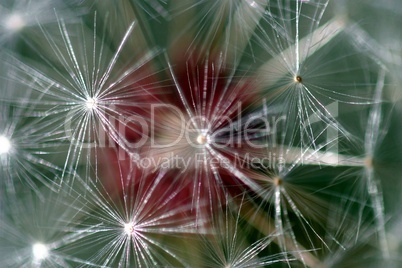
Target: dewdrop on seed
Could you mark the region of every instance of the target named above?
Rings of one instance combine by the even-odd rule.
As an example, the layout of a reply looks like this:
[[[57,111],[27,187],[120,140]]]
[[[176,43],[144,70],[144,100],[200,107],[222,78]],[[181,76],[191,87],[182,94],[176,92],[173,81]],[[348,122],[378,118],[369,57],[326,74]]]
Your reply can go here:
[[[11,143],[8,138],[4,137],[5,136],[0,136],[0,155],[5,154],[9,152],[11,148]]]

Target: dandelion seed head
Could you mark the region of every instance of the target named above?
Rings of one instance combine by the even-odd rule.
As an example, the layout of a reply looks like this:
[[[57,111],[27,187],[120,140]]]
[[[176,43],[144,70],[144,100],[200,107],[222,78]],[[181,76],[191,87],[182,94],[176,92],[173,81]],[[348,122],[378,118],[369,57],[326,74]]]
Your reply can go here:
[[[22,14],[15,13],[13,14],[11,14],[5,19],[4,24],[5,28],[10,31],[13,32],[17,32],[19,31],[26,26],[26,23],[21,15]]]
[[[41,243],[37,243],[32,246],[32,252],[35,260],[42,260],[48,257],[49,253],[47,246]]]
[[[6,137],[4,136],[0,136],[0,155],[5,154],[9,152],[11,148],[11,144],[10,140]]]

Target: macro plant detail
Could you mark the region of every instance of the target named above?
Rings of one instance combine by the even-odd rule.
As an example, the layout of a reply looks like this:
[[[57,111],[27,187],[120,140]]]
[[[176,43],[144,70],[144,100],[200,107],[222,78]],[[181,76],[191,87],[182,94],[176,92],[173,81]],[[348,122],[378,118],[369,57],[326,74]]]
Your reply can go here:
[[[0,0],[0,80],[0,267],[223,267],[400,267],[402,250],[401,213],[402,113],[400,83],[402,40],[397,27],[402,11],[396,0],[373,1],[293,0],[173,0],[69,1],[47,0]]]

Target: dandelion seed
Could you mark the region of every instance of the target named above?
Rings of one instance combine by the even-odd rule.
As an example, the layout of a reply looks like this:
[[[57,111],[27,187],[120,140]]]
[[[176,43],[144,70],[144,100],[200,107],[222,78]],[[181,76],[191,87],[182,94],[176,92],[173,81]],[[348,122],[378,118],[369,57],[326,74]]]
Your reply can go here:
[[[7,195],[9,202],[2,208],[0,218],[0,267],[75,267],[82,264],[91,265],[91,263],[85,260],[80,258],[72,245],[82,235],[78,232],[74,232],[75,225],[79,223],[80,213],[75,210],[76,203],[73,197],[67,195],[64,188],[56,193],[45,187],[39,189],[40,195],[30,191],[25,191],[23,197],[14,195]]]
[[[127,175],[131,178],[120,178],[121,186],[110,189],[106,192],[101,184],[96,184],[88,180],[77,179],[88,192],[78,199],[81,203],[76,209],[86,215],[80,226],[74,230],[83,235],[77,242],[76,247],[93,248],[89,257],[90,262],[103,266],[113,266],[132,267],[166,265],[182,265],[187,263],[177,255],[173,249],[162,242],[177,235],[195,232],[202,227],[201,222],[195,223],[191,208],[185,200],[185,196],[181,194],[182,186],[170,181],[165,171],[158,172],[149,174],[140,170],[133,170]],[[92,241],[98,241],[95,246]]]
[[[331,203],[330,213],[328,214],[327,227],[330,231],[326,233],[325,238],[329,246],[329,251],[323,249],[324,253],[320,267],[324,268],[337,266],[342,267],[354,266],[355,265],[360,264],[377,267],[385,264],[387,260],[383,259],[375,253],[375,251],[372,241],[376,239],[376,229],[371,227],[372,220],[368,213],[361,217],[355,214],[353,201],[346,196],[339,201],[341,202],[335,201]],[[371,252],[371,254],[367,254],[365,259],[356,258],[360,252]],[[342,212],[338,210],[339,205],[345,209]]]
[[[32,92],[29,86],[21,85],[13,81],[7,80],[2,80],[1,96],[0,103],[0,128],[2,132],[0,136],[0,176],[2,179],[0,183],[5,190],[11,194],[16,192],[22,184],[28,184],[32,189],[37,190],[43,185],[55,190],[58,173],[61,169],[58,165],[58,157],[48,158],[48,154],[52,152],[54,148],[60,146],[60,136],[57,132],[44,135],[49,129],[53,122],[51,121],[45,121],[32,115],[32,110],[36,107],[35,103],[39,102],[41,98],[36,98],[32,96]],[[28,101],[32,105],[25,105]],[[10,59],[1,58],[6,61]],[[69,173],[68,169],[65,173]]]
[[[336,120],[342,110],[334,110],[330,108],[332,102],[343,103],[351,105],[368,104],[372,102],[372,84],[363,69],[377,70],[382,66],[353,46],[345,32],[345,23],[338,19],[331,20],[319,27],[328,4],[327,0],[319,1],[271,1],[264,19],[267,24],[267,28],[259,28],[259,33],[255,35],[258,42],[268,55],[268,60],[258,71],[261,78],[261,86],[264,96],[269,99],[268,106],[280,106],[288,124],[285,131],[289,141],[288,147],[297,145],[306,148],[307,144],[316,147],[316,136],[321,134],[315,129],[332,128],[349,140],[353,136]],[[336,59],[331,58],[340,42],[349,48],[344,49],[340,58]],[[322,127],[315,127],[316,124],[322,124]],[[308,10],[305,15],[303,10]]]
[[[379,154],[383,154],[381,145],[388,130],[389,119],[387,114],[384,114],[384,103],[381,99],[385,83],[386,71],[382,69],[379,71],[377,83],[375,87],[374,103],[369,108],[367,122],[363,131],[355,136],[359,137],[359,153],[360,160],[354,168],[349,170],[349,175],[344,175],[337,178],[337,183],[341,183],[350,184],[350,180],[354,181],[352,194],[356,204],[359,208],[356,213],[360,223],[367,217],[366,213],[373,213],[373,217],[370,221],[374,221],[379,241],[383,259],[389,259],[388,239],[386,233],[386,208],[384,202],[384,196],[382,182],[384,179],[381,175],[382,165],[388,165],[380,162],[378,158]]]
[[[376,225],[380,241],[382,254],[384,258],[389,258],[388,240],[387,240],[385,227],[386,221],[385,209],[381,184],[381,180],[378,176],[377,167],[375,160],[377,149],[383,141],[385,134],[384,130],[388,121],[383,122],[384,118],[381,108],[382,105],[381,100],[384,87],[385,77],[385,69],[379,72],[377,84],[375,90],[375,95],[376,103],[371,107],[368,118],[367,125],[364,135],[364,156],[362,177],[359,179],[363,180],[357,185],[364,186],[358,191],[366,191],[366,195],[361,192],[358,194],[363,196],[363,200],[368,193],[375,216]],[[360,216],[362,216],[364,206],[363,205],[360,211]]]
[[[225,207],[216,210],[222,217],[217,218],[213,223],[213,233],[212,237],[202,237],[202,242],[201,250],[203,257],[201,267],[240,268],[264,267],[278,263],[285,262],[289,263],[295,259],[289,257],[287,251],[280,254],[273,254],[269,256],[261,254],[276,238],[276,234],[271,234],[256,241],[250,243],[247,239],[245,230],[241,228],[241,214],[243,199],[242,199],[238,208],[229,196],[226,201]]]
[[[366,55],[376,61],[385,68],[389,70],[397,69],[402,63],[400,41],[400,36],[395,34],[395,30],[390,28],[391,25],[400,25],[400,7],[396,1],[392,0],[379,3],[378,1],[368,1],[363,3],[358,10],[370,10],[371,16],[378,18],[375,22],[369,22],[366,18],[367,13],[363,12],[354,12],[356,9],[355,3],[347,1],[338,1],[334,2],[334,10],[335,16],[339,17],[347,23],[346,33],[358,49],[365,52]],[[365,20],[368,23],[360,23]]]
[[[254,99],[253,84],[247,76],[238,78],[234,76],[235,70],[227,69],[223,59],[224,56],[220,54],[218,58],[207,58],[199,62],[196,57],[187,61],[185,66],[181,65],[175,66],[169,65],[174,85],[172,96],[164,96],[162,107],[155,117],[155,137],[152,141],[155,146],[149,145],[144,147],[143,158],[152,159],[155,164],[152,168],[163,168],[162,162],[172,170],[180,170],[179,180],[193,192],[192,207],[197,211],[200,202],[206,202],[214,206],[223,201],[225,189],[224,184],[246,184],[251,188],[256,187],[253,181],[242,175],[235,161],[237,156],[247,152],[247,145],[242,143],[241,138],[234,139],[236,131],[241,133],[243,126],[240,122],[243,115],[241,111],[243,106],[247,107]]]
[[[69,144],[64,165],[64,171],[61,176],[63,181],[67,175],[69,170],[75,170],[86,159],[91,158],[96,151],[106,147],[116,147],[120,150],[128,152],[132,150],[132,143],[128,136],[132,132],[140,138],[144,136],[140,125],[129,126],[130,120],[142,119],[144,107],[148,107],[148,101],[154,89],[150,71],[147,66],[148,62],[155,56],[156,51],[149,51],[144,54],[131,53],[130,57],[121,57],[122,53],[128,49],[127,45],[135,29],[135,22],[130,23],[115,51],[109,50],[110,40],[106,40],[105,29],[99,30],[97,13],[94,13],[93,26],[94,33],[90,33],[83,22],[68,25],[63,19],[58,17],[58,32],[44,25],[40,25],[46,44],[40,44],[40,49],[44,49],[47,54],[41,55],[46,58],[51,54],[56,63],[48,61],[48,68],[40,65],[33,67],[20,62],[10,66],[16,73],[12,78],[19,82],[30,86],[34,90],[34,94],[41,97],[41,102],[37,103],[36,112],[43,117],[53,121],[54,132],[65,132],[64,138]],[[88,164],[87,168],[88,174],[92,165]],[[76,30],[79,35],[72,35]],[[100,32],[101,37],[96,36]]]
[[[252,1],[248,0],[220,0],[216,1],[202,0],[195,3],[191,2],[183,5],[178,2],[174,4],[178,7],[172,9],[188,19],[186,20],[190,22],[186,28],[172,29],[175,38],[174,45],[182,47],[181,41],[190,37],[189,44],[186,48],[189,57],[194,57],[194,51],[204,54],[211,53],[223,53],[224,61],[231,62],[236,66],[240,59],[239,54],[249,45],[250,39],[261,18],[262,18],[266,7],[269,1],[265,0]],[[180,59],[183,55],[179,55],[175,59]],[[184,38],[181,34],[185,34]],[[175,36],[179,33],[178,37]]]
[[[67,20],[74,18],[73,14],[67,9],[65,3],[61,1],[38,0],[34,2],[29,0],[17,0],[13,1],[2,1],[0,4],[0,44],[5,45],[3,44],[11,45],[17,36],[22,36],[26,37],[31,34],[30,30],[34,30],[39,25],[51,24],[57,21],[56,17],[54,15],[54,11],[55,9],[64,14]],[[76,14],[82,14],[84,10],[76,9]]]
[[[246,175],[254,180],[262,186],[256,192],[267,204],[263,205],[258,201],[258,207],[262,209],[266,208],[272,216],[272,226],[279,236],[275,241],[282,250],[289,251],[293,251],[293,255],[304,264],[310,265],[319,261],[305,253],[304,245],[300,241],[306,241],[311,249],[315,249],[323,246],[329,248],[320,231],[320,227],[325,229],[325,219],[321,216],[326,215],[328,204],[326,195],[333,197],[335,194],[330,191],[326,192],[325,189],[331,186],[332,177],[326,177],[322,174],[320,178],[320,183],[317,183],[317,177],[320,169],[325,169],[320,165],[325,165],[324,156],[320,156],[320,148],[300,150],[300,148],[290,148],[286,147],[283,136],[276,141],[272,140],[267,141],[271,146],[265,148],[265,157],[260,155],[259,158],[268,159],[272,159],[270,162],[262,163],[259,170],[242,170]],[[299,226],[303,229],[296,231],[293,226]],[[332,167],[332,162],[327,164]],[[317,192],[322,192],[319,194],[314,194]]]

